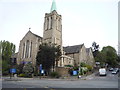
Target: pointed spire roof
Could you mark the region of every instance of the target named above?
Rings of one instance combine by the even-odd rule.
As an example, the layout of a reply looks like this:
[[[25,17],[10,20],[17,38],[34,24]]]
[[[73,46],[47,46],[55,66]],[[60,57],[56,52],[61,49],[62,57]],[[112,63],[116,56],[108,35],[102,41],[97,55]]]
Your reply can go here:
[[[56,4],[55,0],[53,0],[50,12],[54,11],[55,9],[57,12]]]

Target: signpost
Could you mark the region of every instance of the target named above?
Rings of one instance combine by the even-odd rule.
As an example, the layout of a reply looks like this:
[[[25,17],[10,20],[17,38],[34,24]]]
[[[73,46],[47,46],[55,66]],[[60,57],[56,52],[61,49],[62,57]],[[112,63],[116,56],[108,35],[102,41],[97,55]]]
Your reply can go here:
[[[13,69],[10,69],[10,80],[11,78],[11,74],[14,75],[12,74],[16,73],[16,69],[15,68],[11,68]]]
[[[10,73],[16,73],[16,69],[15,68],[11,68],[13,69],[10,69]]]

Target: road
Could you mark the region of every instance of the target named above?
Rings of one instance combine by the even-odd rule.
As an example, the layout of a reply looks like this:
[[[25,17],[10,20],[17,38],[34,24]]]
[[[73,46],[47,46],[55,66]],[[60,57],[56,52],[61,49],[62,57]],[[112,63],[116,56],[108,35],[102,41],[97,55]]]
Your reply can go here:
[[[108,71],[108,75],[106,76],[101,76],[91,75],[86,77],[82,79],[77,79],[77,77],[73,79],[47,79],[31,78],[27,79],[29,78],[22,79],[21,81],[6,81],[2,80],[2,88],[118,88],[118,75],[114,75],[109,72]]]

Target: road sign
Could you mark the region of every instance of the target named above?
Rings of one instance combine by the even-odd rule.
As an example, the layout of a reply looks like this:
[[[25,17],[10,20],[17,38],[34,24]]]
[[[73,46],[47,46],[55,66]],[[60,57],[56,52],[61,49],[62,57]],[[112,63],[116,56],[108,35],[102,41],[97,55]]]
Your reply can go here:
[[[77,75],[77,71],[73,71],[73,75]]]
[[[16,73],[16,69],[15,68],[11,68],[13,69],[10,69],[10,73]]]

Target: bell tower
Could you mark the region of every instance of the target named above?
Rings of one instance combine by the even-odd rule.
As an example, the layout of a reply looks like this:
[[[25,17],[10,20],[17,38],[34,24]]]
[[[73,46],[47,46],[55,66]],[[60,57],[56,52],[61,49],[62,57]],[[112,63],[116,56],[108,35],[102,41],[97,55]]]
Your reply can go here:
[[[55,0],[53,0],[51,8],[50,13],[46,13],[44,19],[44,25],[43,38],[43,42],[46,43],[54,44],[62,46],[62,19],[61,14],[60,16],[57,12]]]

